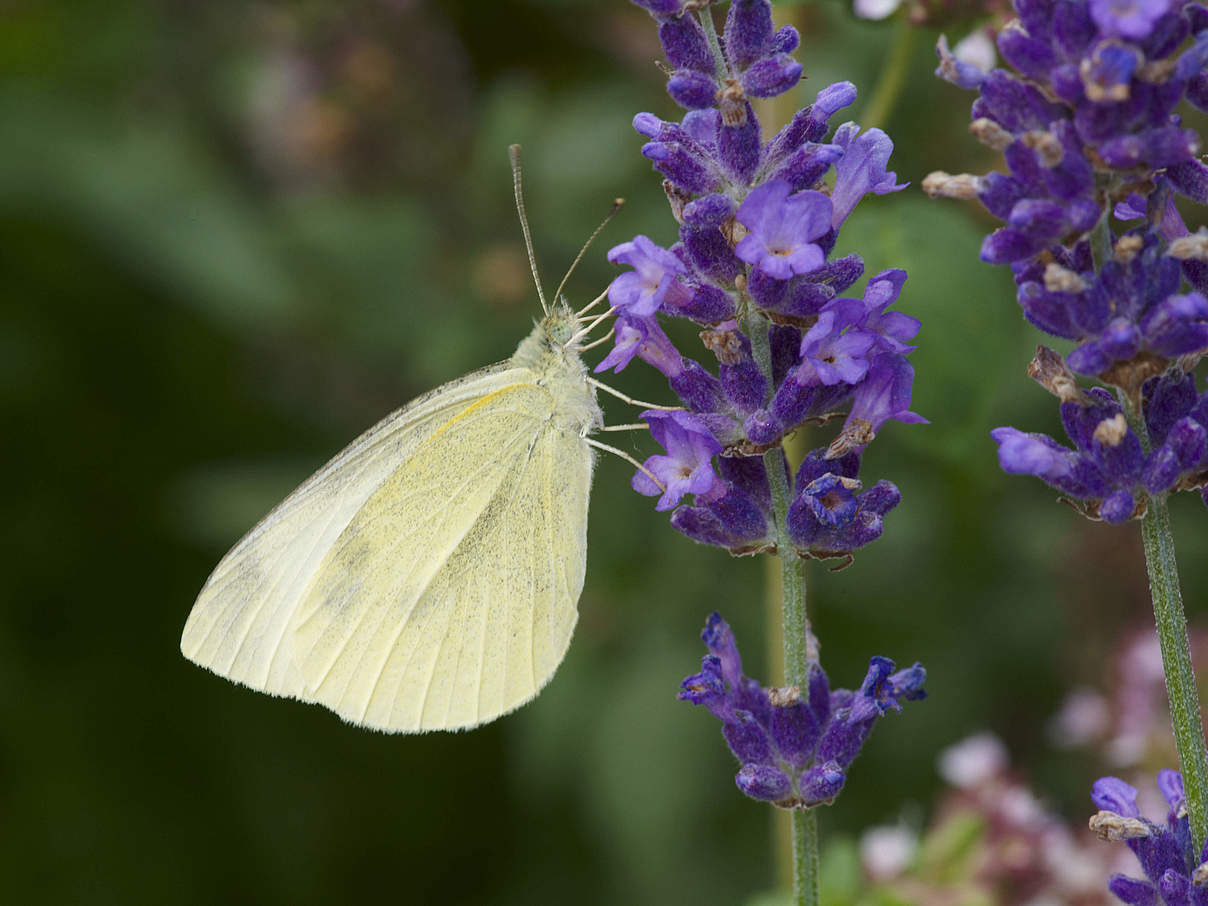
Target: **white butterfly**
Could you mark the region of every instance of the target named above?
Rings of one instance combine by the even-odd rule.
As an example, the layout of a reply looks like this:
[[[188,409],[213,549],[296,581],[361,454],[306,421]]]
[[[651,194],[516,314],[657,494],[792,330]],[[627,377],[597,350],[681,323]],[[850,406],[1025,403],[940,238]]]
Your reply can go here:
[[[367,431],[287,497],[225,556],[204,585],[182,633],[181,652],[195,663],[253,689],[325,705],[350,722],[390,732],[468,728],[490,721],[535,697],[565,656],[577,617],[577,603],[584,584],[588,498],[594,462],[589,435],[603,426],[594,390],[580,357],[582,337],[592,328],[563,302],[555,304],[509,359],[441,386],[407,405]]]

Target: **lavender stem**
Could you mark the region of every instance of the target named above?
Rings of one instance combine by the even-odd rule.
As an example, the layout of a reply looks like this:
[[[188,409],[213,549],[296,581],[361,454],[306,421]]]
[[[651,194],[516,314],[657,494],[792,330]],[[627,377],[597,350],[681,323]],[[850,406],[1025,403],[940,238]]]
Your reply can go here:
[[[1208,835],[1208,751],[1205,744],[1198,694],[1192,663],[1166,494],[1149,497],[1145,514],[1141,521],[1143,545],[1170,706],[1171,718],[1185,791],[1189,822],[1196,853],[1200,852]],[[1140,439],[1147,454],[1152,447],[1147,425],[1122,392],[1120,397],[1132,429]]]
[[[811,654],[804,573],[804,561],[796,553],[786,527],[786,517],[791,497],[787,473],[787,461],[782,448],[778,446],[764,454],[764,462],[770,483],[782,582],[782,618],[786,683],[804,688],[808,681],[808,667]],[[798,906],[818,906],[819,845],[816,817],[813,809],[798,808],[792,811],[792,836],[794,903]],[[752,335],[766,338],[766,328]]]
[[[1159,637],[1180,766],[1184,781],[1188,814],[1196,851],[1200,851],[1208,833],[1208,752],[1205,747],[1198,693],[1191,660],[1167,503],[1164,495],[1151,498],[1142,521],[1142,534],[1156,624]]]

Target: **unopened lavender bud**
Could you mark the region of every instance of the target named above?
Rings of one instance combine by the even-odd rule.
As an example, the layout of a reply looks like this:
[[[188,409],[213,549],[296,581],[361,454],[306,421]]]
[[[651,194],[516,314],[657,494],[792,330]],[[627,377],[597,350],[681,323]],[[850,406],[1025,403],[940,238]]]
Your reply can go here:
[[[745,69],[758,60],[766,56],[772,46],[774,38],[771,3],[767,0],[733,0],[727,16],[724,33],[726,53],[730,65],[737,70]]]
[[[1167,178],[1176,191],[1200,204],[1208,204],[1208,167],[1198,160],[1193,159],[1179,162],[1167,168],[1166,174]]]
[[[669,62],[678,69],[685,69],[710,75],[714,72],[714,60],[705,34],[696,17],[689,15],[678,15],[663,20],[659,26],[659,37]]]
[[[708,108],[712,106],[717,89],[716,83],[711,75],[684,69],[675,72],[668,81],[667,90],[672,99],[681,107],[691,110]]]
[[[999,33],[997,39],[998,50],[1006,60],[1020,72],[1034,78],[1042,78],[1051,70],[1055,62],[1054,54],[1047,41],[1043,41],[1030,36],[1018,20],[1011,20]]]

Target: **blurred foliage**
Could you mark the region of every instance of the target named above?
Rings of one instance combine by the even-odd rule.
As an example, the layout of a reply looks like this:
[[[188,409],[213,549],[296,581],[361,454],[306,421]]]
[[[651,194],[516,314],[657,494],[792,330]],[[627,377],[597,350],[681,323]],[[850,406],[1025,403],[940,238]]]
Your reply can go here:
[[[764,677],[764,565],[689,543],[628,488],[629,466],[604,460],[596,480],[587,588],[573,650],[546,693],[515,715],[470,734],[388,737],[351,729],[322,709],[274,700],[216,679],[180,658],[177,638],[194,596],[217,559],[273,503],[361,430],[420,391],[510,353],[537,311],[512,204],[506,145],[525,145],[529,211],[545,280],[552,285],[617,195],[630,202],[569,283],[571,299],[590,299],[611,279],[603,250],[638,232],[669,243],[674,225],[629,122],[637,110],[676,115],[662,88],[655,31],[645,13],[620,0],[266,2],[17,2],[0,25],[0,253],[8,297],[0,310],[0,382],[12,479],[4,496],[5,577],[0,615],[0,868],[8,903],[336,903],[383,897],[407,903],[733,903],[774,886],[778,862],[767,811],[739,795],[715,722],[674,699],[679,680],[699,664],[699,625],[716,608],[734,625],[754,676]],[[931,802],[936,749],[984,726],[995,729],[1071,817],[1084,814],[1097,765],[1053,757],[1039,730],[1068,688],[1097,674],[1117,633],[1150,620],[1137,530],[1086,524],[1037,482],[999,474],[988,429],[1056,430],[1053,401],[1022,374],[1038,337],[1018,316],[1008,275],[976,261],[989,222],[971,206],[928,201],[916,190],[867,200],[843,232],[844,249],[911,272],[900,308],[922,317],[915,406],[931,427],[887,426],[867,457],[866,480],[893,479],[905,496],[881,540],[840,574],[811,567],[810,608],[835,683],[858,684],[873,653],[928,666],[930,701],[882,724],[822,827],[842,835]],[[916,187],[929,169],[985,171],[991,160],[965,133],[969,97],[931,77],[933,31],[916,40],[903,93],[882,125],[896,138],[895,169]],[[802,28],[807,77],[793,103],[842,77],[870,91],[894,31],[831,3],[785,10]],[[1208,583],[1203,507],[1189,499],[1173,506],[1192,621]],[[642,399],[668,392],[637,364],[615,383]],[[612,422],[632,416],[606,402]]]

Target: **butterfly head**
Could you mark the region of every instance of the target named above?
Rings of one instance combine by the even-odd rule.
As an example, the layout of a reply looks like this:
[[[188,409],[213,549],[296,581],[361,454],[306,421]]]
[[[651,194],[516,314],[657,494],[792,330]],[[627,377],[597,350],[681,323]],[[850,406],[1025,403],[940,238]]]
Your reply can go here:
[[[581,323],[577,314],[563,299],[559,299],[541,321],[541,328],[550,341],[551,345],[565,349],[578,347],[580,338],[579,331]]]

